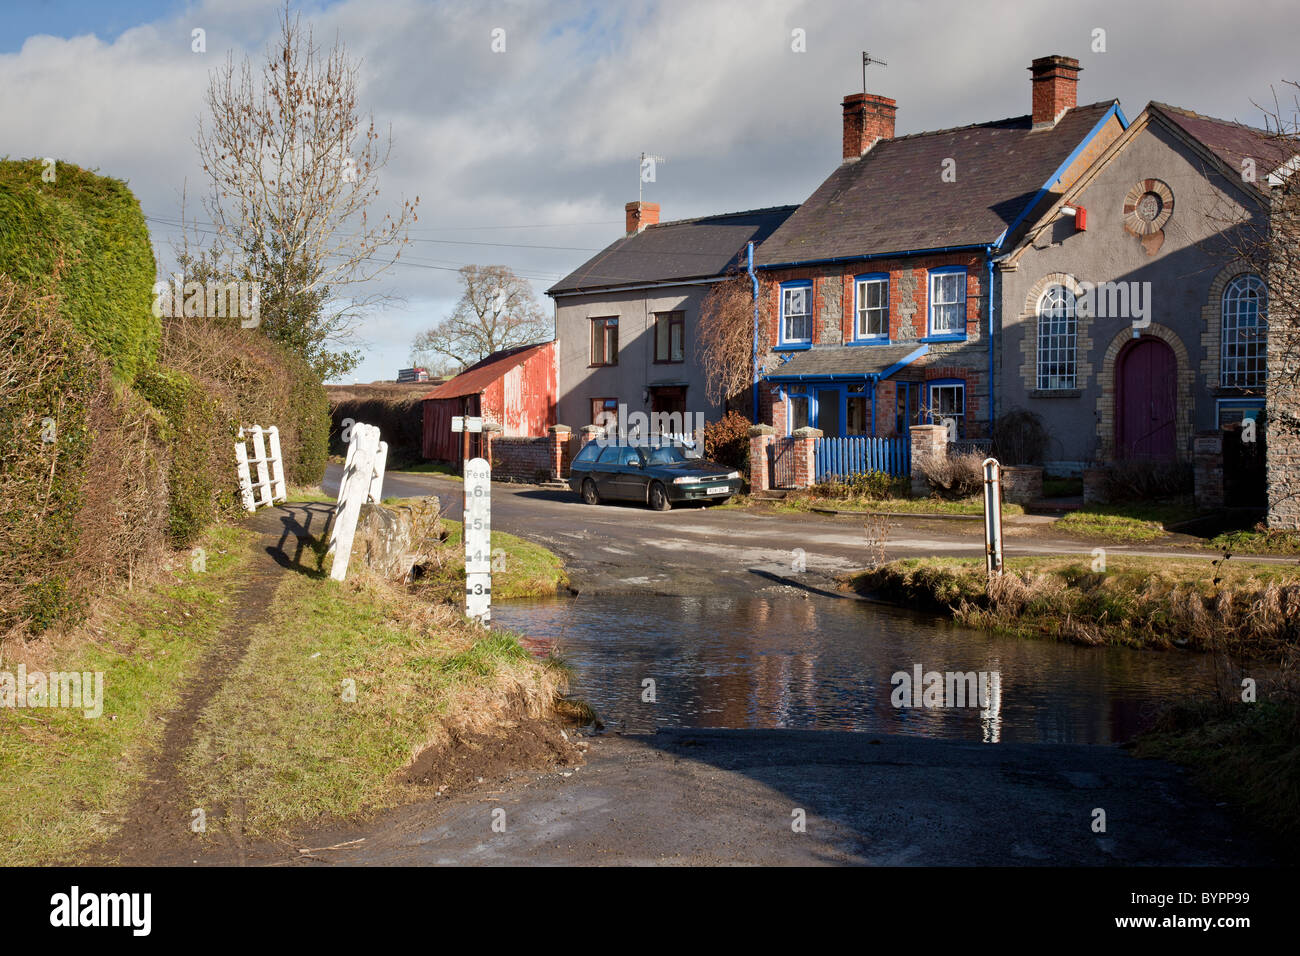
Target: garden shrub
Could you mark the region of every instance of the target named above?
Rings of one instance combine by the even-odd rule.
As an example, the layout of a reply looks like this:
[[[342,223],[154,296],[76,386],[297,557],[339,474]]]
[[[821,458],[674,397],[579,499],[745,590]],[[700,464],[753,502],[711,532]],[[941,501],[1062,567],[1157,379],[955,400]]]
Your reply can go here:
[[[1018,408],[1007,412],[997,418],[992,429],[992,454],[1004,465],[1034,465],[1043,463],[1049,443],[1049,435],[1039,415],[1026,409]]]
[[[1190,462],[1140,460],[1124,460],[1113,463],[1104,470],[1103,492],[1109,502],[1141,501],[1190,495],[1193,491],[1193,468]]]
[[[152,313],[152,292],[156,268],[148,231],[137,199],[122,181],[97,175],[63,161],[53,166],[54,182],[43,182],[44,161],[32,159],[19,161],[0,160],[0,271],[39,296],[55,295],[57,312],[109,361],[116,376],[128,382],[155,359],[160,339],[160,321]]]
[[[814,496],[823,498],[840,500],[855,499],[881,500],[905,496],[910,486],[909,479],[891,475],[881,471],[868,471],[847,476],[831,475],[825,480],[814,485],[811,490]]]
[[[975,452],[954,454],[950,452],[926,457],[921,462],[921,470],[933,492],[944,498],[964,499],[983,492],[983,455]]]
[[[742,471],[747,472],[749,468],[750,439],[749,434],[751,423],[743,416],[734,411],[730,411],[722,418],[714,422],[705,423],[704,454],[705,458]]]

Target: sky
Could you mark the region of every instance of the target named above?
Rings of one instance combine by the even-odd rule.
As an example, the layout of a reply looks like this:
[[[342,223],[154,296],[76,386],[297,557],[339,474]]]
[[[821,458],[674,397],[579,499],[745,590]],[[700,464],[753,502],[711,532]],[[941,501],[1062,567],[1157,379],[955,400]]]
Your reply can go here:
[[[897,135],[1024,115],[1030,111],[1029,62],[1039,55],[1064,54],[1081,60],[1079,103],[1118,99],[1131,119],[1152,99],[1255,125],[1285,80],[1300,79],[1300,7],[1292,0],[1260,0],[1249,5],[1187,0],[1032,2],[693,0],[341,0],[293,3],[325,47],[338,38],[361,64],[361,104],[395,140],[376,207],[381,213],[418,194],[419,217],[400,261],[371,287],[403,301],[366,315],[353,344],[365,357],[349,381],[391,380],[409,361],[411,340],[450,312],[459,294],[458,268],[467,264],[505,264],[530,280],[547,313],[552,307],[543,290],[623,233],[623,205],[637,199],[641,152],[664,157],[643,197],[661,204],[663,221],[803,201],[840,162],[841,98],[862,89],[861,52],[886,62],[869,68],[867,90],[898,100]],[[193,142],[210,74],[229,56],[259,60],[277,29],[277,0],[202,0],[198,2],[0,0],[0,157],[56,157],[127,181],[142,203],[162,270],[170,264],[183,191],[190,217],[203,216],[197,200],[208,187]],[[192,51],[192,30],[205,30],[206,52]]]

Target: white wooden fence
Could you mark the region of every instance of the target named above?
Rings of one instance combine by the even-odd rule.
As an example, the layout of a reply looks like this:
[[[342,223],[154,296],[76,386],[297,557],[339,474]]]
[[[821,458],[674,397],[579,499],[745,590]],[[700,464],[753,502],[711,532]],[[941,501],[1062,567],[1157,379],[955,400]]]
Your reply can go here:
[[[382,498],[382,488],[388,447],[386,442],[381,441],[378,427],[361,423],[352,424],[348,444],[348,450],[328,546],[328,553],[333,555],[331,578],[338,581],[345,579],[361,506],[367,502],[379,502]]]
[[[286,500],[287,494],[278,428],[274,425],[264,430],[259,424],[240,428],[235,446],[236,463],[241,498],[244,508],[251,513],[262,507]],[[250,465],[256,469],[257,481],[253,482]],[[248,443],[251,439],[253,455],[249,456]]]

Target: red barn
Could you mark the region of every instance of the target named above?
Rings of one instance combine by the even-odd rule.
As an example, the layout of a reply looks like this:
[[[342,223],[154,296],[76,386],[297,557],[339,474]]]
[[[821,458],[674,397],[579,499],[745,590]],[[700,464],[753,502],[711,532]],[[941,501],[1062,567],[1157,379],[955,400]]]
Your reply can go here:
[[[549,426],[556,424],[557,374],[555,342],[547,342],[495,352],[428,393],[423,400],[423,455],[426,459],[460,462],[462,436],[451,431],[452,416],[481,416],[500,425],[504,437],[544,436]],[[471,435],[471,456],[479,454],[477,435]]]

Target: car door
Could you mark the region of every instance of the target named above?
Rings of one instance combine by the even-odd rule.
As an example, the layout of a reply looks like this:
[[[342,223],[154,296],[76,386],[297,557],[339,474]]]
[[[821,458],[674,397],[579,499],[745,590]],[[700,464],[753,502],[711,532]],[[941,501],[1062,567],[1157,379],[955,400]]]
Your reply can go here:
[[[647,479],[645,472],[644,461],[639,450],[634,447],[625,446],[620,449],[617,472],[612,477],[611,483],[617,487],[616,497],[628,500],[645,500]]]
[[[599,495],[604,498],[616,498],[620,496],[617,480],[620,470],[620,464],[623,448],[611,445],[602,449],[598,458],[592,466],[591,475],[596,484]]]

